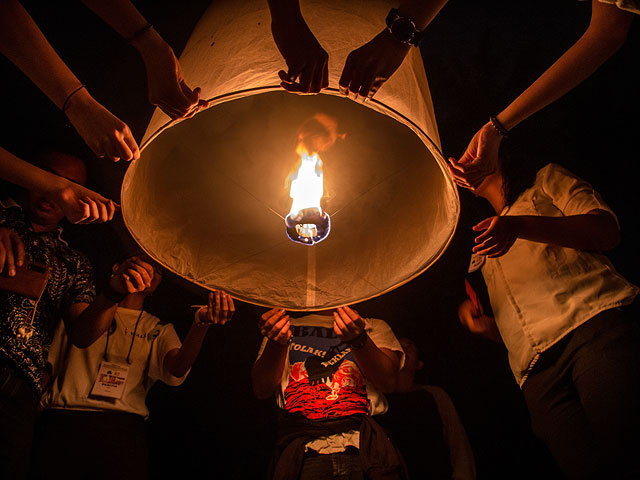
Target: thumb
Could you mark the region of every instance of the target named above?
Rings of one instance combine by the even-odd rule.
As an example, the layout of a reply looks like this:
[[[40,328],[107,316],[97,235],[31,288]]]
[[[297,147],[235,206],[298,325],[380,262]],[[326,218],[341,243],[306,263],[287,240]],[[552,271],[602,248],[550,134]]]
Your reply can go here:
[[[188,86],[184,80],[183,79],[180,83],[180,87],[183,94],[191,103],[197,103],[199,96],[200,89],[198,88],[197,87],[194,91],[189,87]]]

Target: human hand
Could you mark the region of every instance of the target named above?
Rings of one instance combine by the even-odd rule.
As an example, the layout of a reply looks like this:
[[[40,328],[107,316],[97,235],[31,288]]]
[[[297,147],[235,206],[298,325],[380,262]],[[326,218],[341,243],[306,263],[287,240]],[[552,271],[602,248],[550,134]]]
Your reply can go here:
[[[461,158],[457,161],[453,158],[449,158],[450,163],[448,167],[455,183],[461,187],[473,190],[477,188],[484,180],[489,175],[493,173],[497,170],[499,161],[498,158],[499,147],[503,137],[496,131],[490,123],[487,123],[473,136],[467,148]]]
[[[366,100],[372,98],[383,83],[387,81],[399,67],[410,50],[410,45],[402,43],[393,37],[389,31],[385,29],[370,41],[352,52],[348,55],[339,82],[340,92],[344,95],[349,95],[356,100],[361,99]]]
[[[151,287],[155,274],[153,266],[146,261],[146,257],[142,257],[134,256],[121,263],[116,269],[109,282],[110,287],[117,292],[129,294],[142,292],[146,289]]]
[[[261,334],[271,340],[283,346],[287,345],[292,335],[290,328],[290,318],[284,309],[272,309],[262,315],[258,323]]]
[[[281,70],[277,73],[281,80],[280,86],[287,91],[297,93],[317,93],[328,86],[328,54],[319,43],[305,22],[301,14],[284,19],[275,18],[271,25],[272,34],[277,47],[287,64],[287,71]]]
[[[201,307],[197,313],[200,324],[208,325],[207,324],[223,325],[230,320],[234,313],[235,309],[233,298],[225,292],[220,290],[214,290],[214,292],[210,292],[208,296],[208,305]]]
[[[133,43],[140,52],[144,61],[147,75],[148,93],[149,102],[158,107],[172,119],[179,119],[188,118],[194,115],[199,111],[208,107],[209,103],[200,99],[200,88],[191,89],[185,81],[181,66],[172,49],[153,29],[149,35],[145,35]]]
[[[106,157],[116,162],[122,159],[128,161],[139,158],[140,154],[138,146],[128,126],[91,97],[86,90],[82,89],[71,97],[65,108],[65,113],[78,133],[98,157]]]
[[[339,338],[344,342],[349,342],[362,335],[365,331],[365,320],[354,310],[347,306],[337,308],[333,314],[334,316],[334,331]]]
[[[15,276],[16,272],[16,266],[19,267],[23,265],[25,258],[25,250],[23,242],[15,231],[4,227],[0,227],[0,273],[5,273],[9,276]]]
[[[487,315],[485,315],[481,308],[479,308],[473,303],[471,299],[467,298],[462,302],[458,308],[458,316],[461,323],[464,326],[472,333],[487,336],[492,336],[496,329],[494,319]]]
[[[472,227],[475,232],[484,231],[474,239],[476,244],[471,251],[479,255],[485,255],[490,258],[497,257],[506,254],[518,237],[513,224],[513,217],[505,216],[493,216],[482,221]]]
[[[64,185],[44,195],[60,207],[68,221],[75,224],[101,223],[111,220],[116,210],[119,209],[119,205],[97,193],[71,181],[66,181]]]

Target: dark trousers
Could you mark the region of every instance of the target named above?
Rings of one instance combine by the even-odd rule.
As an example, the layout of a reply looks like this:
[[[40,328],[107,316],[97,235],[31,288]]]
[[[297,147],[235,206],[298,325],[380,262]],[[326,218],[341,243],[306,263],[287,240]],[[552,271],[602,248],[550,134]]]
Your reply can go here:
[[[531,415],[533,432],[545,442],[561,469],[571,478],[640,478],[640,326],[636,315],[627,310],[612,309],[595,316],[541,356],[522,388]]]
[[[326,480],[330,479],[349,480],[364,480],[365,476],[361,465],[358,450],[353,448],[349,448],[344,452],[329,454],[308,454],[304,457],[299,480]]]
[[[122,480],[126,479],[143,480],[148,477],[148,446],[146,429],[143,417],[134,414],[115,412],[92,412],[65,410],[48,410],[43,412],[38,420],[33,451],[32,477],[36,479],[55,479],[74,480],[87,479]]]
[[[23,375],[0,359],[0,479],[23,479],[27,478],[29,463],[38,398],[34,389]]]

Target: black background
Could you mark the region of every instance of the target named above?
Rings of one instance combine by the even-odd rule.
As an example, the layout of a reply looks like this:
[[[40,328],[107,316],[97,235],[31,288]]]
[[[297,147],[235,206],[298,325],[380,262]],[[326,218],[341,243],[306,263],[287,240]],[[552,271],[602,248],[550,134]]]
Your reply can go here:
[[[471,335],[458,324],[456,307],[463,294],[463,282],[473,238],[471,225],[491,214],[489,209],[466,191],[461,193],[462,213],[454,241],[433,267],[406,285],[358,306],[359,313],[386,319],[398,336],[411,336],[421,348],[426,365],[423,380],[446,388],[457,406],[475,452],[479,478],[552,478],[558,474],[545,449],[532,437],[522,396],[510,373],[504,348]],[[588,25],[591,2],[552,0],[503,2],[451,0],[429,27],[421,47],[445,155],[459,156],[488,115],[502,110],[577,39]],[[152,412],[149,424],[152,441],[151,470],[154,475],[190,476],[202,472],[214,478],[261,478],[269,455],[274,413],[273,401],[258,401],[252,396],[249,373],[261,339],[255,323],[262,309],[238,302],[236,316],[228,326],[210,330],[200,356],[184,385],[174,389],[157,383],[147,400]],[[632,282],[639,284],[637,245],[638,241],[636,164],[640,159],[636,146],[640,123],[639,23],[636,18],[625,46],[582,85],[515,128],[510,141],[521,161],[537,167],[556,161],[593,184],[617,214],[622,227],[622,243],[609,254],[616,268]],[[136,51],[78,1],[43,2],[25,1],[25,5],[56,50],[96,99],[129,125],[139,142],[154,109],[147,102],[144,66]],[[115,164],[93,157],[56,107],[14,66],[2,57],[0,64],[4,90],[2,101],[4,116],[0,145],[25,159],[41,142],[68,142],[90,159],[91,187],[117,200],[126,163]],[[72,241],[94,262],[98,287],[104,284],[112,261],[133,246],[120,218],[108,224],[67,228]],[[209,2],[202,0],[176,2],[147,0],[134,2],[179,56],[193,26]],[[168,274],[148,307],[165,321],[172,321],[182,336],[193,318],[188,305],[204,301],[205,292]]]

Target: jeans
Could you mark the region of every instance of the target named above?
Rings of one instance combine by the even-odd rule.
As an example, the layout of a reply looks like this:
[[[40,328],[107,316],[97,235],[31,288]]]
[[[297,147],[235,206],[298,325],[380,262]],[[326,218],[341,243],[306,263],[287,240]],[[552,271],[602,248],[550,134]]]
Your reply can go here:
[[[363,480],[365,477],[360,462],[358,453],[346,452],[327,454],[305,455],[299,480],[325,480],[329,479],[350,480]]]
[[[569,478],[640,478],[640,325],[635,315],[621,309],[611,309],[597,315],[579,327],[564,339],[541,355],[530,376],[523,385],[523,393],[531,415],[533,432],[545,442],[560,467]]]
[[[30,385],[25,377],[13,367],[0,358],[0,479],[27,479],[30,455],[38,400],[35,390]]]

